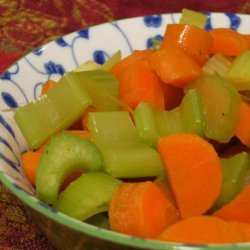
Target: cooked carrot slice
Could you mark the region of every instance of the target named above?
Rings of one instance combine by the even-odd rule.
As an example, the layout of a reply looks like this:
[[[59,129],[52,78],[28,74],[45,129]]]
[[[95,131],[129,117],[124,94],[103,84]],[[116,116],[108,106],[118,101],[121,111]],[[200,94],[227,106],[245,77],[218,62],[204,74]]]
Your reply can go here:
[[[109,215],[111,227],[114,231],[131,235],[141,237],[154,238],[167,226],[177,221],[178,219],[178,212],[172,204],[161,191],[157,185],[149,181],[137,183],[125,183],[116,191],[112,198],[109,211]]]
[[[176,87],[183,87],[190,82],[198,77],[202,75],[202,71],[200,65],[192,58],[185,52],[181,49],[177,47],[173,46],[168,46],[165,48],[163,48],[154,53],[150,55],[148,59],[152,67],[160,78],[164,83],[172,85]]]
[[[188,134],[174,134],[160,139],[158,143],[158,150],[163,160],[170,184],[173,191],[180,214],[182,218],[204,214],[205,212],[209,210],[216,200],[220,192],[222,181],[222,168],[220,159],[217,154],[212,145],[207,142],[207,141],[196,135]]]
[[[206,216],[196,216],[187,218],[168,227],[162,232],[158,238],[165,241],[177,242],[193,244],[210,244],[229,243],[242,242],[243,238],[239,232],[231,225],[227,222],[213,216]]]
[[[238,194],[233,200],[225,205],[214,213],[213,215],[221,218],[227,220],[236,221],[246,223],[250,223],[250,185],[249,185]]]
[[[246,41],[241,34],[234,30],[227,28],[217,28],[209,31],[209,32],[213,39],[213,43],[211,51],[212,54],[215,54],[219,53],[223,54],[227,56],[236,56],[240,54],[244,51],[247,50],[248,46]]]
[[[169,46],[177,46],[182,49],[186,52],[195,60],[202,66],[208,59],[210,55],[211,51],[212,43],[213,41],[211,35],[205,30],[191,25],[179,24],[168,24],[166,30],[164,37],[163,42],[161,47],[164,48]]]

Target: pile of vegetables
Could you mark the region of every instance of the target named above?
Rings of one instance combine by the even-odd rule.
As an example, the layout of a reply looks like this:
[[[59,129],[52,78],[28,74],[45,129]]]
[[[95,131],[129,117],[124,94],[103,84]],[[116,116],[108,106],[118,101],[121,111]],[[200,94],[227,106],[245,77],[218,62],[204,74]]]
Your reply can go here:
[[[250,241],[250,187],[249,180],[250,110],[249,94],[250,86],[250,37],[227,28],[218,28],[208,31],[204,29],[207,16],[184,8],[180,23],[167,25],[165,34],[159,48],[137,51],[122,59],[119,51],[103,65],[88,61],[73,71],[67,73],[56,83],[50,80],[43,85],[41,95],[37,100],[17,109],[14,116],[31,149],[22,155],[23,166],[28,178],[36,188],[37,197],[61,212],[80,220],[107,227],[117,232],[140,237],[166,241],[198,244],[207,243],[219,244]]]

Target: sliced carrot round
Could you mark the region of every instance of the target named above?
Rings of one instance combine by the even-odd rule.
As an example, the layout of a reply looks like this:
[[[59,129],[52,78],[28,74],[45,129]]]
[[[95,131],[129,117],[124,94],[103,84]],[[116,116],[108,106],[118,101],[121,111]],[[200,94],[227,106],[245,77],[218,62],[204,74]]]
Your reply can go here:
[[[177,221],[178,219],[178,212],[172,204],[166,197],[155,183],[148,181],[144,182],[136,183],[125,183],[116,191],[112,198],[109,211],[109,215],[111,227],[114,231],[135,236],[149,238],[154,238],[167,226]]]
[[[158,149],[164,163],[165,167],[176,201],[181,217],[184,218],[203,214],[210,209],[216,200],[220,192],[223,177],[222,172],[222,168],[220,159],[217,154],[212,145],[197,135],[189,134],[174,134],[160,139],[158,145]]]
[[[158,239],[165,241],[177,242],[193,244],[212,244],[229,243],[242,242],[243,238],[239,232],[231,225],[221,219],[211,216],[196,216],[187,218],[168,227],[161,233]]]

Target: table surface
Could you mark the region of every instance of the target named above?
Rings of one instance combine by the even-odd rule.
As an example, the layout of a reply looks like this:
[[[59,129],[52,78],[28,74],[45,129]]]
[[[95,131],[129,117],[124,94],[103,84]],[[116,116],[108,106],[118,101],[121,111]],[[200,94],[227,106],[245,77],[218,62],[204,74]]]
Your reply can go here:
[[[250,13],[250,0],[211,0],[207,1],[197,0],[105,0],[80,0],[76,1],[54,0],[0,0],[0,73],[4,71],[11,63],[17,60],[29,51],[38,46],[56,38],[71,32],[91,25],[108,21],[137,16],[163,13],[180,12],[183,7],[199,11],[233,12],[242,13]],[[0,183],[0,249],[10,250],[11,249],[55,249],[42,233],[30,219],[21,203]]]

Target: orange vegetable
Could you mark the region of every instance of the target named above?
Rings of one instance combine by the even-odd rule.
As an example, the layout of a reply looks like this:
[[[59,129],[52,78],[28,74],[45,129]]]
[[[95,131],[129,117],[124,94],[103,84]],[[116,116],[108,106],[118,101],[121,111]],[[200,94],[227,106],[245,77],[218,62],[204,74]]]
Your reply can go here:
[[[111,201],[109,212],[110,223],[112,230],[118,232],[140,237],[154,238],[167,226],[177,221],[178,219],[178,212],[172,204],[161,191],[157,185],[149,181],[134,183],[124,183],[114,194]]]
[[[156,50],[136,50],[130,55],[124,58],[115,65],[113,67],[111,70],[111,74],[112,73],[119,79],[120,79],[120,75],[131,65],[138,62],[140,60],[145,59],[155,51]]]
[[[166,110],[170,110],[180,105],[181,102],[184,96],[184,92],[182,88],[178,88],[168,84],[164,84],[163,86],[164,92],[165,104],[165,108]]]
[[[202,75],[202,71],[200,65],[192,58],[185,52],[181,49],[177,47],[168,45],[170,46],[161,49],[149,56],[149,61],[152,67],[160,78],[164,83],[172,85],[176,87],[183,87],[190,82],[198,77]]]
[[[250,185],[249,185],[241,191],[234,199],[225,205],[215,212],[214,213],[213,215],[221,218],[226,220],[235,221],[246,223],[250,223]]]
[[[191,56],[197,62],[202,66],[206,62],[210,55],[212,45],[213,41],[211,35],[205,30],[195,26],[182,24],[168,24],[166,30],[161,48],[165,48],[169,46],[177,46],[181,48]]]
[[[220,192],[222,181],[222,169],[221,162],[213,146],[203,139],[196,135],[188,134],[174,134],[160,139],[158,143],[158,150],[163,160],[170,184],[174,194],[178,209],[182,218],[186,218],[191,216],[200,215],[209,210],[216,200]]]
[[[250,48],[250,34],[242,34],[242,35],[246,42],[249,50]]]
[[[249,127],[250,121],[250,103],[247,102],[243,100],[241,101],[240,110],[239,119],[237,124],[235,134],[243,144],[249,146],[250,148],[250,125]]]
[[[49,90],[55,86],[56,82],[52,80],[50,80],[46,81],[42,86],[41,93],[41,95],[46,94]]]
[[[229,243],[242,242],[243,238],[239,232],[231,225],[227,222],[213,216],[206,216],[196,216],[187,218],[172,225],[166,228],[160,235],[158,239],[166,241],[186,243],[193,244],[212,244]]]
[[[154,107],[160,110],[164,110],[165,106],[164,99],[163,87],[162,83],[150,66],[146,60],[140,60],[136,63],[131,65],[127,68],[125,72],[122,73],[120,77],[119,92],[120,100],[123,105],[128,107],[132,109],[135,109],[137,105],[141,102],[148,102]]]
[[[40,160],[41,154],[40,152],[26,151],[28,152],[23,153],[21,157],[21,160],[23,164],[23,168],[26,175],[30,182],[34,185],[35,185],[35,176],[36,170]]]
[[[170,186],[168,182],[164,180],[156,179],[154,182],[160,189],[162,192],[173,205],[176,206],[176,202],[172,191]]]
[[[220,53],[227,56],[237,56],[248,48],[247,42],[246,41],[242,35],[236,31],[228,28],[217,28],[209,31],[209,32],[213,39],[213,43],[211,51],[212,54],[215,54]]]
[[[249,242],[250,240],[250,225],[249,223],[245,223],[234,221],[229,221],[228,223],[232,225],[235,229],[236,230],[240,233],[242,237],[244,242]]]

